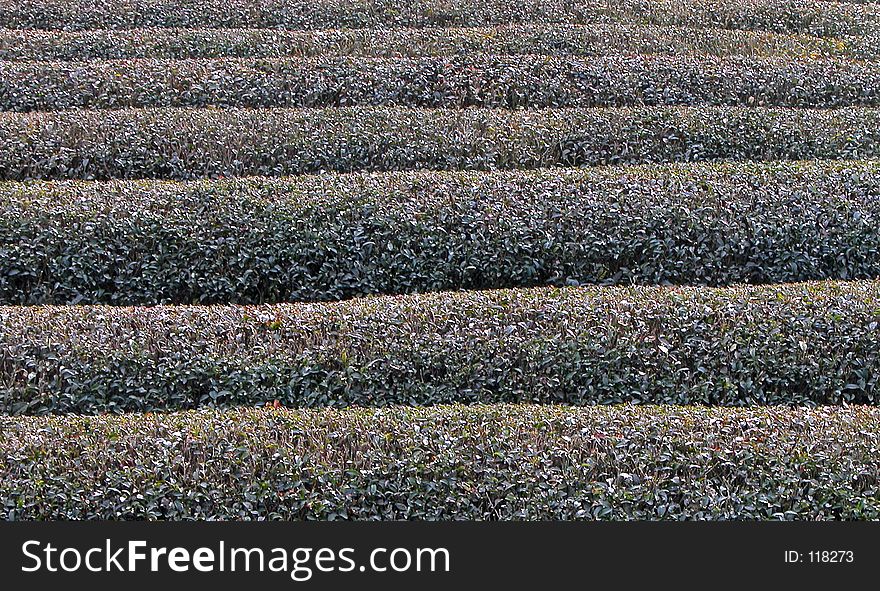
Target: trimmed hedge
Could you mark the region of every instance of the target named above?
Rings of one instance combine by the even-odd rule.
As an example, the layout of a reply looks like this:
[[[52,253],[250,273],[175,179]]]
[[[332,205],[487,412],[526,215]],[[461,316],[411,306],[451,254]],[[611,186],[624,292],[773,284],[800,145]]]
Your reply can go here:
[[[393,170],[420,168],[449,170],[522,169],[563,166],[728,159],[777,160],[781,159],[866,158],[880,157],[880,110],[865,108],[806,110],[707,107],[683,108],[562,109],[527,111],[477,109],[433,110],[387,107],[356,107],[307,110],[163,109],[29,113],[0,113],[0,179],[13,180],[32,178],[57,179],[158,178],[181,179],[212,176],[285,175],[320,171]]]
[[[240,410],[151,416],[139,415],[26,419],[0,417],[0,519],[208,519],[231,520],[281,519],[356,520],[393,519],[443,520],[606,519],[674,520],[739,519],[880,519],[880,458],[880,413],[876,408],[770,409],[704,409],[665,407],[561,408],[506,405],[487,407],[329,411]]]
[[[170,107],[218,105],[255,108],[278,107],[332,107],[356,105],[394,105],[424,107],[487,107],[522,108],[657,105],[742,105],[804,107],[880,106],[880,64],[859,61],[728,58],[722,59],[660,56],[572,57],[476,55],[459,57],[378,59],[358,57],[269,60],[135,60],[100,62],[0,62],[0,110],[43,111],[79,108]]]
[[[880,9],[874,4],[838,4],[815,0],[564,0],[482,0],[451,3],[445,0],[420,0],[403,4],[389,0],[364,0],[356,2],[333,0],[274,0],[255,3],[250,0],[153,0],[147,4],[125,0],[36,0],[29,2],[5,2],[0,5],[0,20],[8,28],[33,28],[70,30],[104,28],[123,29],[149,27],[273,28],[292,29],[419,27],[432,26],[480,26],[510,23],[535,22],[547,24],[583,24],[620,21],[648,24],[767,30],[781,32],[801,32],[826,36],[876,32],[880,19]]]
[[[333,175],[179,183],[154,181],[0,183],[0,304],[67,303],[249,303],[337,299],[367,294],[588,283],[767,283],[822,279],[880,279],[880,162],[842,162],[701,164],[524,172],[464,173],[433,172]]]
[[[875,59],[880,53],[880,45],[861,35],[839,39],[735,30],[648,26],[628,24],[564,25],[529,24],[492,27],[401,29],[339,29],[315,31],[299,31],[268,29],[163,29],[60,31],[0,29],[0,60],[74,60],[152,58],[273,58],[318,56],[417,57],[483,53],[487,54],[594,55],[659,54],[679,56],[700,56],[801,57],[834,56]]]
[[[276,400],[282,405],[312,407],[326,406],[506,402],[533,402],[583,405],[626,402],[723,405],[792,404],[877,404],[880,357],[880,281],[727,288],[579,288],[465,292],[359,299],[327,304],[293,304],[257,307],[0,307],[0,410],[17,414],[125,412],[261,404]]]

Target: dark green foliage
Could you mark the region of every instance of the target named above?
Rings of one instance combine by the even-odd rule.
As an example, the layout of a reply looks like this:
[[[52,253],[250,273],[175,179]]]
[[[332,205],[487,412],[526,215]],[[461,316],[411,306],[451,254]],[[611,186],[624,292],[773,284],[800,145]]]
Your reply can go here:
[[[158,58],[273,58],[319,56],[410,57],[486,54],[504,55],[521,54],[599,56],[638,54],[658,54],[680,56],[814,57],[829,56],[867,58],[880,56],[880,45],[868,37],[822,38],[799,34],[791,35],[763,32],[614,23],[586,25],[543,25],[539,23],[460,28],[337,29],[314,31],[267,29],[162,29],[59,31],[0,29],[0,58],[10,60],[68,60]]]
[[[877,409],[715,409],[632,407],[578,409],[524,406],[332,411],[245,410],[150,416],[139,415],[29,419],[0,417],[0,519],[354,519],[481,519],[698,519],[880,519],[879,459],[880,413]]]
[[[366,294],[544,285],[658,283],[693,284],[769,283],[821,279],[880,279],[880,163],[843,161],[821,163],[699,164],[523,172],[464,173],[430,172],[305,176],[292,178],[186,182],[138,181],[0,183],[0,304],[74,303],[152,304],[157,303],[255,303],[338,299]]]
[[[403,3],[395,0],[362,0],[343,2],[327,0],[152,0],[147,3],[122,0],[33,0],[28,2],[5,2],[0,5],[0,20],[7,28],[78,29],[123,29],[147,27],[271,28],[296,29],[480,26],[496,24],[535,22],[547,24],[582,24],[600,22],[620,22],[796,32],[827,36],[832,35],[861,34],[875,30],[880,20],[880,9],[874,4],[831,3],[818,0],[469,0],[453,3],[446,0],[415,0]]]
[[[407,58],[322,57],[275,60],[131,60],[96,62],[0,62],[0,110],[39,111],[81,108],[170,107],[218,105],[255,108],[372,105],[380,106],[537,108],[653,105],[731,105],[813,107],[875,106],[880,104],[880,64],[836,59],[776,59],[645,56],[598,57],[478,56]]]
[[[35,113],[0,113],[0,179],[125,178],[159,178],[182,179],[207,176],[282,175],[321,171],[428,169],[527,169],[544,167],[724,159],[771,160],[829,158],[872,158],[880,156],[880,110],[863,108],[807,110],[723,107],[675,108],[658,107],[516,111],[481,109],[421,109],[386,107],[355,107],[305,110],[161,109]]]
[[[291,406],[326,406],[500,402],[534,402],[584,405],[625,402],[722,405],[878,403],[877,385],[880,367],[880,282],[829,282],[766,287],[706,288],[572,288],[449,293],[358,299],[335,303],[242,307],[0,307],[0,410],[11,413],[94,413],[260,404],[275,400]]]
[[[0,519],[880,519],[880,107],[880,4],[813,0],[262,0],[0,0],[0,182]]]

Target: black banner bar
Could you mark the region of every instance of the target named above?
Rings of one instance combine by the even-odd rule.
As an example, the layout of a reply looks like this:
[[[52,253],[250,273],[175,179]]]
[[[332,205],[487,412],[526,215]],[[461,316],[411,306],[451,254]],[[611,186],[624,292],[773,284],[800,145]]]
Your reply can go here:
[[[585,586],[614,579],[627,586],[667,581],[679,588],[702,588],[719,582],[747,584],[779,582],[839,585],[876,574],[880,568],[880,526],[875,523],[466,523],[284,523],[58,522],[54,523],[11,523],[0,525],[0,580],[17,586],[81,583],[92,589],[155,589],[157,585],[210,584],[253,584],[262,589],[336,589],[345,584],[382,584],[384,589],[437,589],[488,581],[513,588],[579,582]]]

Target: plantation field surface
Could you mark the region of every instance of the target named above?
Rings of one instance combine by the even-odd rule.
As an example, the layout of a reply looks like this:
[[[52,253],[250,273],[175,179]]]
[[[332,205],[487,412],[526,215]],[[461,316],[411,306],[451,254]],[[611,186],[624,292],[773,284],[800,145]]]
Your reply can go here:
[[[877,519],[880,514],[878,491],[880,409],[863,407],[807,409],[722,409],[630,406],[579,408],[498,405],[369,410],[291,411],[269,409],[191,412],[178,414],[0,419],[0,508],[7,517],[28,519],[590,519]]]
[[[248,0],[152,0],[145,3],[126,0],[42,0],[24,3],[14,0],[0,2],[0,19],[8,28],[64,30],[114,28],[123,29],[147,27],[264,28],[296,29],[478,26],[527,22],[538,22],[557,25],[619,22],[805,33],[826,36],[875,33],[880,22],[880,7],[875,3],[828,2],[821,0],[521,0],[469,0],[453,3],[443,0],[418,0],[404,4],[387,0],[271,0],[259,3]]]
[[[149,180],[96,182],[84,181],[0,183],[0,304],[119,303],[269,303],[347,298],[360,295],[544,285],[697,283],[719,285],[834,279],[873,279],[880,275],[880,162],[842,160],[829,162],[711,163],[501,172],[405,172],[174,182]]]
[[[154,60],[150,59],[93,62],[13,62],[0,65],[0,108],[15,111],[42,111],[56,109],[176,106],[309,107],[360,105],[392,105],[430,107],[465,107],[470,106],[518,108],[654,105],[736,105],[809,107],[876,106],[880,103],[880,65],[874,62],[811,58],[806,60],[734,58],[717,59],[662,56],[635,56],[578,58],[523,55],[505,57],[475,55],[434,58],[342,58]]]
[[[246,0],[0,0],[0,519],[880,519],[880,3],[819,0],[502,0],[476,1]]]
[[[712,160],[875,159],[880,157],[880,108],[809,109],[729,107],[647,107],[517,110],[502,109],[434,109],[391,107],[343,107],[319,109],[180,109],[168,108],[64,111],[31,113],[0,113],[0,180],[149,178],[184,179],[203,177],[258,175],[278,176],[331,171],[388,171],[425,168],[439,170],[528,169],[569,166]]]
[[[627,401],[724,405],[877,403],[877,378],[880,374],[877,335],[880,330],[880,282],[828,282],[773,287],[705,288],[583,288],[515,290],[357,299],[337,303],[231,307],[0,307],[5,363],[0,369],[0,378],[6,386],[1,408],[11,413],[142,411],[274,402],[295,406],[375,405],[513,401],[589,404]]]
[[[154,58],[270,58],[320,56],[404,57],[447,56],[470,53],[501,55],[600,56],[633,54],[738,56],[799,58],[829,56],[870,59],[878,57],[880,48],[875,37],[856,35],[834,37],[741,30],[628,24],[556,25],[524,23],[489,27],[441,27],[374,29],[327,29],[321,30],[164,28],[76,30],[0,29],[0,59],[25,61]]]

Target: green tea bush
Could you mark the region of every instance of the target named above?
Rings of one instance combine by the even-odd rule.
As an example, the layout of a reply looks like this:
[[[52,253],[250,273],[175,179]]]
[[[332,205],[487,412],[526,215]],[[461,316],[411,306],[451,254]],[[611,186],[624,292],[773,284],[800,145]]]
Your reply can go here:
[[[478,173],[442,172],[370,173],[184,182],[148,181],[0,182],[0,304],[85,303],[140,304],[171,303],[257,303],[338,299],[369,294],[545,285],[659,283],[692,284],[772,283],[820,279],[880,279],[880,162],[835,162],[691,164]]]
[[[874,408],[781,409],[712,409],[661,407],[573,408],[503,405],[497,406],[331,411],[240,410],[221,412],[28,419],[0,417],[0,519],[213,519],[220,520],[297,519],[338,520],[414,519],[421,520],[631,519],[702,520],[712,519],[811,520],[880,519],[880,458],[880,412]]]
[[[617,23],[585,25],[543,25],[539,22],[491,27],[392,29],[337,29],[313,31],[266,29],[194,29],[156,28],[125,30],[48,31],[25,29],[0,29],[0,58],[8,60],[72,60],[158,58],[273,58],[318,56],[415,57],[473,54],[517,55],[521,54],[593,56],[602,55],[655,54],[679,56],[819,57],[832,56],[859,58],[877,58],[880,45],[863,36],[852,36],[841,39],[712,28],[708,29]]]
[[[79,108],[164,107],[199,107],[209,105],[261,108],[274,107],[324,107],[360,105],[393,105],[423,107],[584,108],[601,106],[666,105],[731,105],[813,107],[880,106],[880,67],[877,63],[834,59],[773,59],[652,56],[576,57],[467,55],[447,57],[409,58],[320,57],[276,60],[232,59],[204,60],[135,60],[92,62],[0,62],[0,110],[45,111]]]
[[[276,176],[320,171],[393,170],[420,168],[449,170],[528,169],[545,167],[727,159],[750,160],[868,158],[880,157],[880,110],[865,108],[809,110],[721,107],[678,108],[658,107],[520,111],[477,109],[430,110],[393,107],[356,107],[300,110],[199,109],[161,109],[32,113],[0,113],[0,180],[28,179],[187,178],[253,175]]]
[[[880,11],[876,4],[831,3],[818,0],[473,0],[453,3],[443,0],[418,0],[403,4],[390,0],[360,0],[356,2],[335,0],[271,0],[255,3],[251,0],[153,0],[148,3],[119,0],[36,0],[28,2],[6,2],[0,5],[0,20],[7,28],[80,29],[163,27],[260,28],[299,29],[417,27],[436,26],[482,26],[507,23],[584,24],[599,22],[626,22],[663,25],[678,25],[809,33],[823,36],[857,34],[875,31],[880,19]]]
[[[880,282],[832,282],[715,289],[688,287],[582,288],[463,292],[357,299],[342,302],[256,306],[184,306],[132,308],[99,306],[0,307],[0,411],[17,414],[125,412],[264,404],[272,401],[300,407],[415,405],[450,403],[531,402],[583,405],[628,402],[741,406],[765,404],[877,404],[880,363]]]

